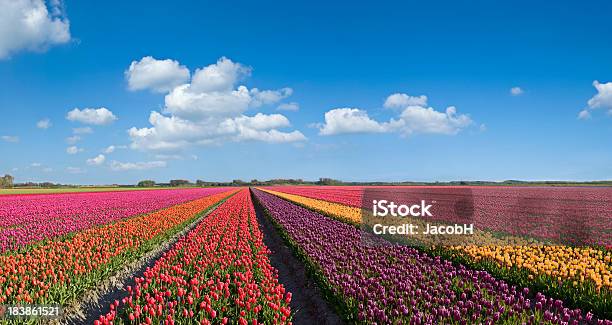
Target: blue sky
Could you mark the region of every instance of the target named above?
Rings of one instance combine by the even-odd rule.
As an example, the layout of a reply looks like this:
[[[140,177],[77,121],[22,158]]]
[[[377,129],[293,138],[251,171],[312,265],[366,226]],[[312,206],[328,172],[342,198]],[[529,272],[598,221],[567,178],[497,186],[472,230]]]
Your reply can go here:
[[[87,184],[132,183],[148,177],[160,181],[176,178],[212,180],[331,177],[346,180],[493,180],[516,179],[594,180],[612,179],[612,26],[609,21],[612,5],[607,1],[546,3],[485,1],[447,2],[378,1],[375,5],[350,2],[235,2],[177,1],[171,7],[143,1],[116,2],[16,0],[0,0],[0,109],[4,117],[0,127],[0,173],[10,173],[20,181],[46,181]],[[40,14],[35,22],[22,18],[33,11]]]

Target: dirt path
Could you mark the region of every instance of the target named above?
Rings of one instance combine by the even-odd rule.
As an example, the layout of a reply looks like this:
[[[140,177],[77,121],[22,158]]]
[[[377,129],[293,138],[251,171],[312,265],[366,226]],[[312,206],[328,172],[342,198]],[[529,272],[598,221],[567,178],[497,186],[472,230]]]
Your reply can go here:
[[[255,204],[258,220],[260,228],[264,235],[264,243],[272,252],[270,259],[272,266],[276,268],[279,272],[279,281],[288,291],[292,293],[292,300],[290,306],[294,313],[293,324],[297,325],[308,324],[343,324],[342,320],[328,303],[324,299],[317,285],[307,274],[304,265],[293,254],[291,249],[287,246],[279,235],[271,222],[265,217],[261,207]],[[253,201],[256,202],[256,198],[252,197]]]

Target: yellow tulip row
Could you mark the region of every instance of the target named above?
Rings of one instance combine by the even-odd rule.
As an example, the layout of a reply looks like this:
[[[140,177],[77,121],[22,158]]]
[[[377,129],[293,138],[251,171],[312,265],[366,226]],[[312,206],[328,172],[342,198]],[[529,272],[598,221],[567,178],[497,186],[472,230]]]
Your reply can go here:
[[[583,247],[555,246],[539,244],[529,244],[521,245],[513,244],[501,245],[499,239],[491,240],[486,238],[494,238],[485,230],[475,235],[482,241],[490,245],[463,245],[446,247],[467,255],[475,261],[488,260],[493,261],[502,267],[514,267],[527,269],[534,275],[544,274],[562,280],[574,280],[575,287],[586,280],[591,280],[599,291],[602,287],[612,290],[612,252],[605,252],[589,247]],[[343,221],[358,225],[362,219],[361,209],[327,201],[269,190],[263,190],[270,193],[313,210],[335,217]],[[504,241],[508,243],[516,243],[516,241]]]
[[[297,195],[259,188],[262,190],[287,200],[298,204],[310,209],[326,214],[331,215],[337,218],[352,224],[361,224],[361,209],[327,201],[305,197]]]
[[[525,246],[499,246],[489,245],[485,246],[469,245],[452,247],[450,248],[462,252],[476,261],[487,260],[493,261],[500,266],[509,268],[514,267],[527,269],[533,274],[537,275],[544,274],[561,280],[572,279],[575,286],[588,279],[593,282],[598,290],[604,287],[612,290],[612,253],[588,247],[552,246],[543,245]]]

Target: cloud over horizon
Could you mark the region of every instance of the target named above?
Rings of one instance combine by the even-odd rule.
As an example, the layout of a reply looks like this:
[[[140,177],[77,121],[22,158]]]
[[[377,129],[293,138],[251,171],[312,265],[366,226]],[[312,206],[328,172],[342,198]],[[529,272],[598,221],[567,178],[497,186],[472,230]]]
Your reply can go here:
[[[217,62],[195,71],[190,82],[176,86],[165,95],[162,112],[152,111],[149,116],[150,127],[139,128],[133,127],[128,130],[132,148],[140,150],[175,150],[194,145],[216,144],[231,141],[245,141],[249,140],[276,143],[303,141],[307,138],[298,130],[287,132],[278,129],[291,127],[288,119],[280,114],[268,114],[258,113],[254,116],[244,115],[248,110],[277,103],[291,95],[294,91],[287,87],[276,90],[261,90],[257,88],[248,89],[246,86],[237,84],[250,75],[252,69],[222,56]]]
[[[419,96],[411,96],[397,92],[387,97],[383,105],[386,108],[401,109],[401,113],[396,118],[392,118],[386,122],[379,122],[369,117],[367,111],[356,108],[337,108],[326,112],[324,116],[325,122],[318,125],[320,135],[326,136],[351,133],[385,133],[396,132],[405,136],[413,134],[431,134],[454,135],[474,123],[467,114],[457,114],[457,109],[453,106],[448,106],[444,112],[437,111],[432,107],[427,107],[427,97],[423,95]]]

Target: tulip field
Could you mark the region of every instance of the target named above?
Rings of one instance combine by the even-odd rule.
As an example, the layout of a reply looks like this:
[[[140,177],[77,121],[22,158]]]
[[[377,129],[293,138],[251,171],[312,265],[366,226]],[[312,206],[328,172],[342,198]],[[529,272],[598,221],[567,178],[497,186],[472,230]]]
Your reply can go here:
[[[320,324],[312,313],[334,313],[334,323],[365,324],[612,324],[612,188],[544,187],[456,187],[272,186],[260,187],[185,188],[42,194],[13,194],[0,196],[0,324],[42,323],[63,324]],[[371,233],[364,225],[372,210],[372,197],[398,200],[434,202],[431,223],[442,224],[471,221],[476,229],[468,244],[434,245],[423,239],[418,246]],[[54,319],[7,317],[5,306],[35,306],[60,305],[63,313]],[[317,296],[327,308],[313,303]],[[409,217],[417,223],[426,222],[421,218]]]

